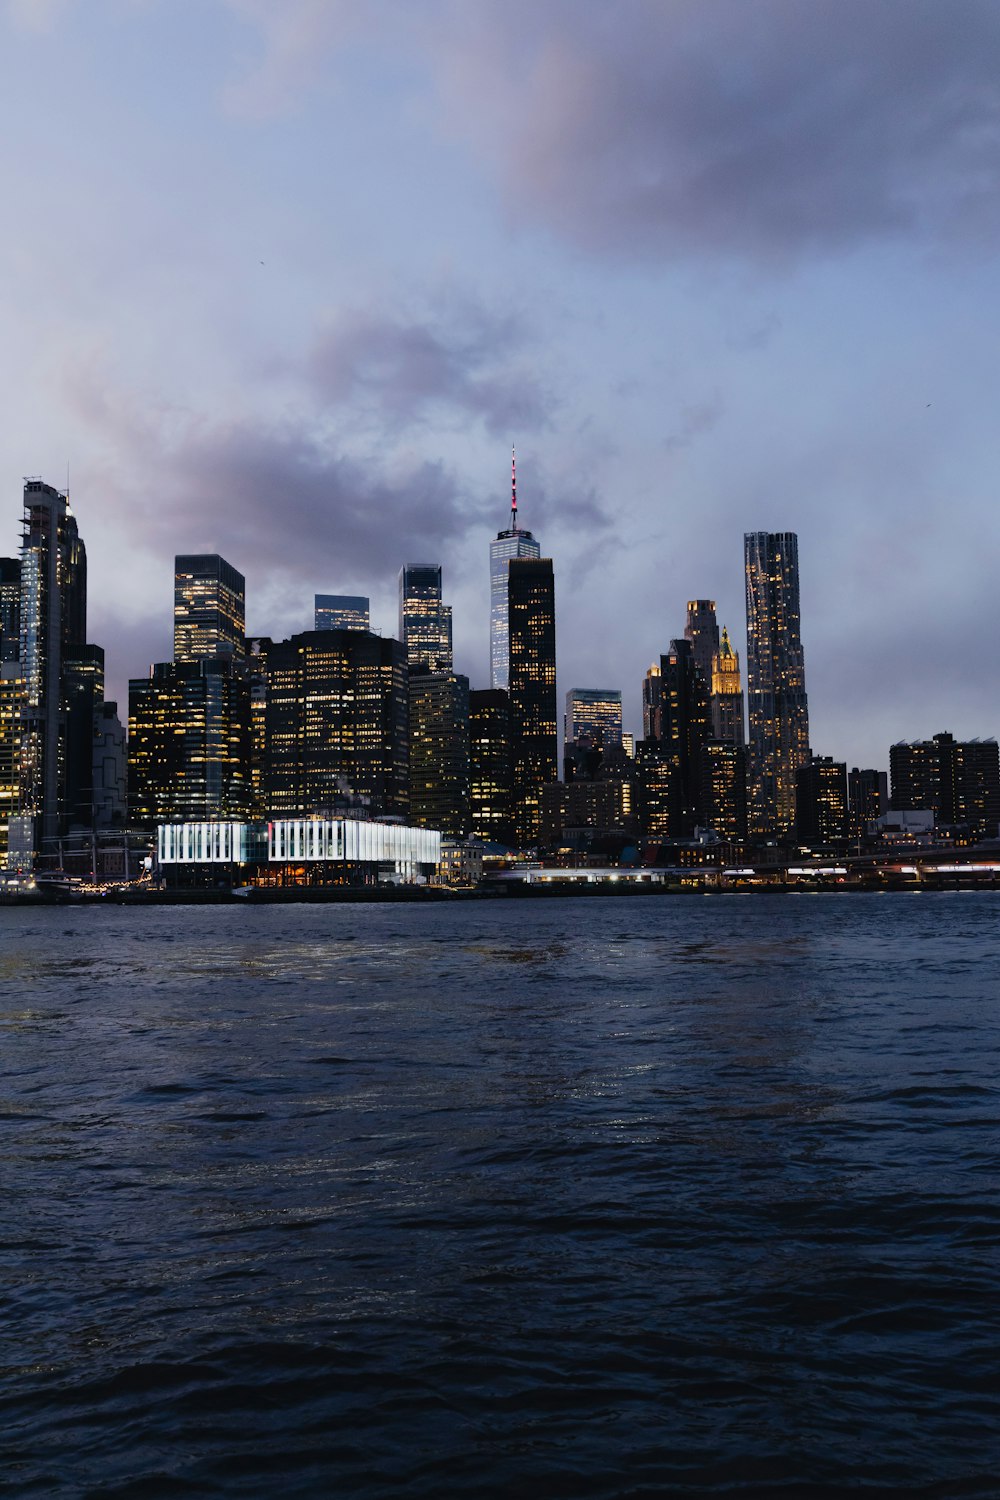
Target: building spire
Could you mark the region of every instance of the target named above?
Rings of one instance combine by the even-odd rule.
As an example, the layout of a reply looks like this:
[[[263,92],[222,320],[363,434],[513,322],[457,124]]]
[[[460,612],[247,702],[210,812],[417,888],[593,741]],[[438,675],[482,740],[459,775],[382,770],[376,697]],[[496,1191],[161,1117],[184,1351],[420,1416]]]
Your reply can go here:
[[[512,445],[512,463],[511,518],[511,531],[518,531],[517,519],[516,466],[516,456],[514,447]]]

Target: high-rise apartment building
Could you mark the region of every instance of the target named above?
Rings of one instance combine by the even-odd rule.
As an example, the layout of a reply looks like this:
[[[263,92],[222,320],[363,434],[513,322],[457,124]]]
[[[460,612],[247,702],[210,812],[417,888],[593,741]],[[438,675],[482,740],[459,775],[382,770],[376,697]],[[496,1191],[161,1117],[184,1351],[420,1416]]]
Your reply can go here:
[[[836,845],[846,840],[848,832],[847,772],[845,763],[836,762],[830,757],[813,756],[796,772],[796,837],[801,845]]]
[[[7,856],[10,821],[19,814],[22,713],[25,702],[25,686],[18,661],[0,661],[0,856]]]
[[[405,648],[408,667],[415,671],[452,671],[452,608],[442,603],[442,569],[439,565],[409,564],[401,568],[399,576],[399,638]]]
[[[787,837],[793,830],[795,821],[796,773],[809,758],[809,728],[800,617],[798,545],[795,533],[752,532],[745,535],[747,634],[747,687],[749,723],[748,760],[750,833],[757,838]]]
[[[660,734],[660,713],[661,691],[660,664],[653,662],[646,673],[642,686],[643,740],[657,740]]]
[[[263,795],[269,813],[282,817],[333,814],[347,802],[364,807],[374,816],[409,814],[408,691],[405,651],[400,641],[354,630],[305,632],[269,646],[267,657],[266,740]]]
[[[469,680],[464,676],[445,670],[432,672],[411,672],[408,679],[409,702],[409,752],[410,820],[414,825],[436,829],[452,837],[464,838],[470,831],[470,775]]]
[[[701,600],[687,601],[687,618],[683,637],[691,643],[693,663],[701,673],[707,688],[711,682],[713,659],[720,647],[719,630],[717,622],[715,600]]]
[[[966,826],[978,837],[996,837],[1000,815],[1000,753],[995,739],[956,741],[950,733],[938,733],[929,742],[900,742],[890,747],[891,805],[894,810],[933,809],[937,826]]]
[[[703,745],[700,759],[702,824],[730,842],[742,843],[747,837],[746,751],[743,745],[714,738]]]
[[[620,690],[575,688],[567,691],[564,725],[564,736],[567,741],[587,739],[608,751],[622,745],[622,696]]]
[[[511,711],[515,829],[522,848],[536,843],[540,825],[541,787],[558,779],[558,737],[556,683],[554,580],[552,559],[513,557],[508,563],[509,688]]]
[[[518,523],[516,479],[516,466],[512,455],[511,519],[509,528],[498,533],[490,548],[490,680],[492,689],[508,689],[510,673],[508,568],[512,559],[540,559],[540,546],[531,532],[521,528]]]
[[[712,733],[716,740],[739,746],[745,745],[744,707],[739,658],[731,644],[727,630],[723,628],[721,642],[713,657],[710,677]]]
[[[370,630],[370,602],[368,597],[318,594],[314,598],[314,630],[339,629]]]
[[[56,839],[65,831],[67,815],[67,743],[68,717],[66,659],[86,645],[86,552],[66,495],[39,479],[27,479],[24,486],[24,510],[20,576],[20,673],[25,687],[21,718],[18,814],[9,821],[10,860],[29,867],[41,854],[55,854]]]
[[[889,806],[887,773],[873,768],[852,768],[848,777],[849,826],[851,839],[861,840],[870,826],[887,812]]]
[[[242,660],[245,649],[245,578],[218,554],[178,555],[175,560],[174,605],[174,662],[187,662],[210,658],[230,657]]]

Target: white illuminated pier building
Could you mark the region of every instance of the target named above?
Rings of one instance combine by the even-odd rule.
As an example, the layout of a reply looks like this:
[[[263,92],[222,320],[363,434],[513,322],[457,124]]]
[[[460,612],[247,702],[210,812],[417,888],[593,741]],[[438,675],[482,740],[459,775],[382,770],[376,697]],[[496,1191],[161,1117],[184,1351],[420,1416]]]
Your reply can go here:
[[[310,864],[337,865],[359,867],[373,874],[388,865],[402,879],[413,879],[433,873],[441,858],[441,832],[389,822],[375,822],[344,818],[273,819],[262,825],[239,822],[190,822],[158,825],[157,848],[159,865],[233,865],[284,866]]]

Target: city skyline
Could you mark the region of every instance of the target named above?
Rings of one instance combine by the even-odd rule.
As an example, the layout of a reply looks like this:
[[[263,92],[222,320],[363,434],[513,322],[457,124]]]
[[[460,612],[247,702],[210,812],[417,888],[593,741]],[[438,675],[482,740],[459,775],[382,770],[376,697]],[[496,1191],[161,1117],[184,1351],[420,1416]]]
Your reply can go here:
[[[814,746],[860,765],[877,763],[893,738],[998,732],[981,707],[999,696],[1000,668],[954,649],[989,622],[997,535],[992,398],[997,361],[994,105],[1000,13],[981,2],[781,5],[635,1],[621,12],[594,3],[422,5],[387,27],[379,0],[356,6],[209,0],[194,13],[161,0],[4,0],[0,7],[4,121],[20,146],[0,164],[7,213],[25,229],[3,246],[4,403],[0,473],[40,475],[72,491],[92,552],[91,635],[106,644],[110,696],[144,663],[170,657],[169,629],[148,606],[168,593],[173,552],[223,552],[246,574],[251,633],[305,630],[314,593],[372,594],[372,622],[391,633],[397,567],[428,555],[444,567],[456,620],[455,669],[485,688],[484,540],[504,524],[504,452],[516,441],[527,522],[557,563],[561,680],[621,684],[627,726],[638,729],[638,681],[682,629],[685,598],[712,597],[743,661],[741,534],[755,528],[799,534]]]

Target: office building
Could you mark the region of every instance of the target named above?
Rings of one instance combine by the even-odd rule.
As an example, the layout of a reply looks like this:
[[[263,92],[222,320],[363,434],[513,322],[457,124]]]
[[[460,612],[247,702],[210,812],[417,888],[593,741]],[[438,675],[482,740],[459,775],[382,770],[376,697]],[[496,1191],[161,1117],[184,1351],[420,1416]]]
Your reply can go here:
[[[399,638],[405,648],[408,667],[413,671],[452,671],[452,607],[442,604],[442,568],[436,565],[410,564],[401,568],[399,576]]]
[[[243,576],[218,554],[178,555],[175,559],[174,601],[174,661],[179,663],[227,657],[242,659],[245,649],[245,581]]]
[[[659,663],[653,663],[647,671],[642,686],[643,740],[660,739],[660,711],[661,691],[660,668]]]
[[[739,746],[745,745],[744,707],[739,658],[731,644],[727,630],[723,628],[721,642],[713,657],[710,677],[712,734],[716,740]]]
[[[639,742],[636,748],[635,770],[636,810],[638,829],[643,837],[660,840],[675,836],[676,802],[675,783],[679,774],[675,756],[671,755],[658,738],[650,737]]]
[[[796,838],[801,845],[807,846],[843,844],[848,834],[847,764],[836,762],[830,757],[813,756],[796,772]]]
[[[572,689],[567,692],[564,725],[564,736],[567,741],[587,740],[608,751],[622,746],[622,696],[620,690],[606,689]]]
[[[104,653],[102,648],[88,644],[67,648],[63,661],[63,689],[66,714],[64,824],[65,830],[92,831],[94,824],[94,806],[95,734],[104,702]]]
[[[0,663],[18,660],[20,651],[20,605],[21,571],[20,559],[15,558],[0,558]]]
[[[1000,814],[1000,765],[997,742],[992,739],[959,742],[949,733],[938,733],[930,741],[894,744],[890,749],[891,803],[893,809],[901,811],[927,809],[933,811],[937,827],[966,827],[973,837],[991,838],[996,836]]]
[[[513,773],[509,694],[501,689],[472,690],[469,696],[470,781],[470,826],[472,834],[485,841],[509,846],[514,843],[513,808]]]
[[[128,782],[130,819],[147,829],[165,821],[246,818],[252,805],[250,769],[250,706],[248,682],[239,662],[230,655],[154,664],[146,678],[129,680]]]
[[[744,535],[747,625],[748,768],[750,833],[758,839],[787,838],[795,825],[796,772],[809,758],[809,729],[800,620],[798,545],[795,533],[752,532]]]
[[[534,844],[538,840],[541,787],[558,779],[558,748],[554,584],[552,559],[512,557],[508,563],[508,605],[509,689],[511,712],[515,830],[522,848]]]
[[[660,658],[660,742],[663,752],[675,769],[671,787],[670,838],[688,838],[704,820],[702,802],[702,747],[710,738],[708,685],[695,661],[692,643],[687,638],[670,642],[670,650]]]
[[[353,596],[318,594],[314,596],[314,630],[338,629],[370,631],[370,600],[363,596]]]
[[[56,842],[67,826],[67,704],[66,659],[85,646],[87,585],[86,551],[66,495],[39,479],[27,479],[24,486],[24,509],[20,575],[20,672],[25,686],[21,722],[18,813],[9,822],[9,858],[27,868],[45,854],[57,859]]]
[[[247,638],[246,673],[249,696],[249,725],[251,806],[255,817],[265,817],[268,811],[264,795],[264,773],[266,754],[266,718],[268,653],[273,643],[270,637]]]
[[[409,818],[415,826],[437,829],[451,838],[464,838],[470,830],[470,775],[469,678],[446,671],[411,672],[408,679],[409,707]]]
[[[512,455],[511,519],[509,529],[499,532],[490,547],[490,688],[507,690],[509,686],[510,656],[508,611],[509,607],[508,572],[510,562],[514,559],[540,559],[541,548],[532,533],[519,527],[517,501],[516,466]]]
[[[407,668],[404,647],[395,640],[353,630],[305,632],[269,646],[267,657],[266,740],[263,797],[269,814],[284,817],[330,816],[346,808],[367,808],[371,816],[407,816],[409,801]]]
[[[728,741],[713,739],[702,745],[700,763],[701,785],[701,814],[702,826],[715,832],[725,841],[740,844],[747,838],[746,750],[744,746]]]
[[[684,637],[691,645],[694,664],[701,674],[708,689],[711,683],[713,659],[720,648],[719,628],[717,622],[715,600],[702,600],[687,601],[687,615]]]
[[[98,832],[125,828],[127,814],[127,759],[125,729],[118,716],[117,702],[105,701],[98,708],[95,719],[93,766],[93,828]]]
[[[8,832],[11,819],[17,817],[19,806],[21,750],[21,726],[22,712],[25,702],[25,686],[18,661],[0,661],[0,856],[6,858],[8,847]]]
[[[862,840],[870,826],[886,814],[889,806],[887,773],[871,768],[852,768],[848,776],[849,828],[851,840]]]

